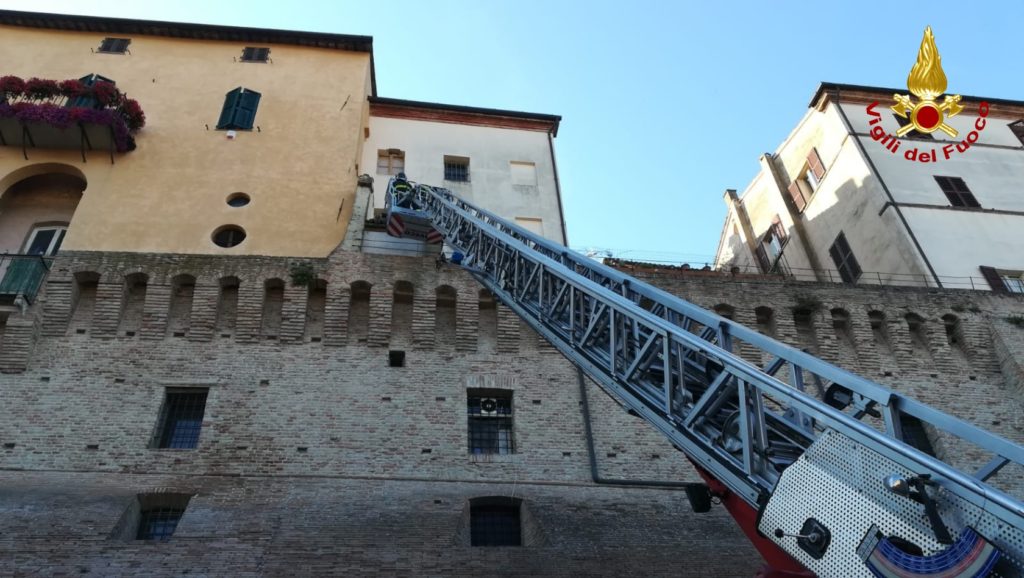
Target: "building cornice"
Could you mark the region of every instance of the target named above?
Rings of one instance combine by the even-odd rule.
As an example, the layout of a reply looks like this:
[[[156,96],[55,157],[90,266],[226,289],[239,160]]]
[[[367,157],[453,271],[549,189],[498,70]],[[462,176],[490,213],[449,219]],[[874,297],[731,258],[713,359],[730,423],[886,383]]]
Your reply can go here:
[[[891,105],[892,96],[897,93],[904,94],[908,92],[905,88],[889,88],[837,83],[821,82],[808,106],[819,110],[823,110],[828,101],[833,100],[844,103],[869,104],[875,101],[882,101],[889,100]],[[996,116],[1011,118],[1024,118],[1024,101],[1006,99],[961,95],[961,104],[979,104],[986,101],[990,107],[990,113]]]
[[[117,18],[4,10],[0,10],[0,25],[104,34],[158,36],[174,38],[236,42],[240,43],[287,45],[370,53],[371,93],[376,95],[376,85],[372,51],[372,37],[367,36],[216,25]]]
[[[561,117],[556,115],[474,107],[378,97],[370,97],[370,116],[408,119],[437,122],[548,132],[557,137]]]

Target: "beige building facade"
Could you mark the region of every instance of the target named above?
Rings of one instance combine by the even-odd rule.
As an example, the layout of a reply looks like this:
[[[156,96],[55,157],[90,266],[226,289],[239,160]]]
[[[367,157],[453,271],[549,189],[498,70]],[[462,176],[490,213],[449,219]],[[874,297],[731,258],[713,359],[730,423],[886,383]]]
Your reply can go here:
[[[1024,203],[1016,193],[1016,184],[1024,175],[1024,103],[993,98],[962,96],[963,113],[945,120],[957,133],[957,138],[940,132],[894,139],[901,124],[891,109],[892,95],[900,90],[825,83],[818,88],[804,117],[775,152],[761,156],[761,170],[743,192],[726,191],[727,213],[716,257],[716,268],[786,275],[811,280],[1023,292],[1024,264],[1017,249],[1024,241]]]

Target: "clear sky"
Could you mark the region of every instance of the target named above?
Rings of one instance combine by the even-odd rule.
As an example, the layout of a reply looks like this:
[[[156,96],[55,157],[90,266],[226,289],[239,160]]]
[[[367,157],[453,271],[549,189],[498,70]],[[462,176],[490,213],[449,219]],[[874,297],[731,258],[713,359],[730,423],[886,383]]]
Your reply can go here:
[[[776,149],[803,114],[820,81],[903,88],[926,25],[932,25],[952,93],[1024,100],[1024,77],[1020,72],[1024,2],[856,2],[824,1],[728,2],[545,0],[234,1],[220,0],[132,1],[0,0],[0,8],[372,35],[379,96],[556,114],[563,116],[556,147],[571,247],[608,249],[624,258],[704,263],[714,256],[724,215],[723,191],[729,187],[742,191],[757,172],[759,154]]]

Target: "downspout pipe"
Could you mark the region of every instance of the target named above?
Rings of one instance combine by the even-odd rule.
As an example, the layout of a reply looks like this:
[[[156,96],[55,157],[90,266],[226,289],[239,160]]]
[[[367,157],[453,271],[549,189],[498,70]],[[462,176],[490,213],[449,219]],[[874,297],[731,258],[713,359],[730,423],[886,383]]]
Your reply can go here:
[[[582,407],[585,437],[587,445],[591,478],[595,484],[671,489],[685,489],[692,486],[702,486],[702,483],[646,480],[633,480],[605,478],[600,475],[598,468],[588,397],[586,389],[586,381],[583,371],[577,367],[577,376]]]
[[[870,169],[877,179],[889,201],[892,205],[900,221],[906,229],[913,244],[919,253],[927,268],[939,288],[943,287],[942,283],[910,226],[899,206],[881,176],[871,158],[867,153],[859,136],[853,129],[846,114],[839,102],[839,91],[837,90],[834,104],[841,117],[847,131],[853,138],[862,156],[867,162]]]
[[[547,131],[550,155],[555,184],[556,194],[558,205],[560,221],[560,225],[563,238],[563,244],[568,247],[569,246],[565,216],[560,187],[560,182],[553,145],[554,131],[557,131],[557,124],[556,127]]]

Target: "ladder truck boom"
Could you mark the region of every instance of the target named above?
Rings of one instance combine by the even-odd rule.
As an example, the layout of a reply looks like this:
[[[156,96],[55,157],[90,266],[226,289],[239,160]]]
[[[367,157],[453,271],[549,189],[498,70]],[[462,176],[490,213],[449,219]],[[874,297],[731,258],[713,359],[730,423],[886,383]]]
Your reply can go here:
[[[400,194],[392,178],[387,195],[389,233],[395,234],[397,221],[420,237],[441,238],[454,251],[453,259],[594,381],[665,435],[692,462],[766,560],[774,575],[863,576],[1024,576],[1024,503],[992,484],[1006,466],[1018,470],[1024,463],[1022,446],[826,362],[574,252],[458,198],[448,190],[404,181]],[[903,415],[931,425],[952,448],[969,447],[970,456],[947,455],[945,462],[904,443]],[[735,352],[741,342],[748,358],[769,359],[763,366],[753,364]],[[1019,493],[1024,480],[1007,477],[1004,481]],[[695,508],[702,498],[698,487],[690,496]],[[808,384],[822,394],[821,399],[806,392]]]

